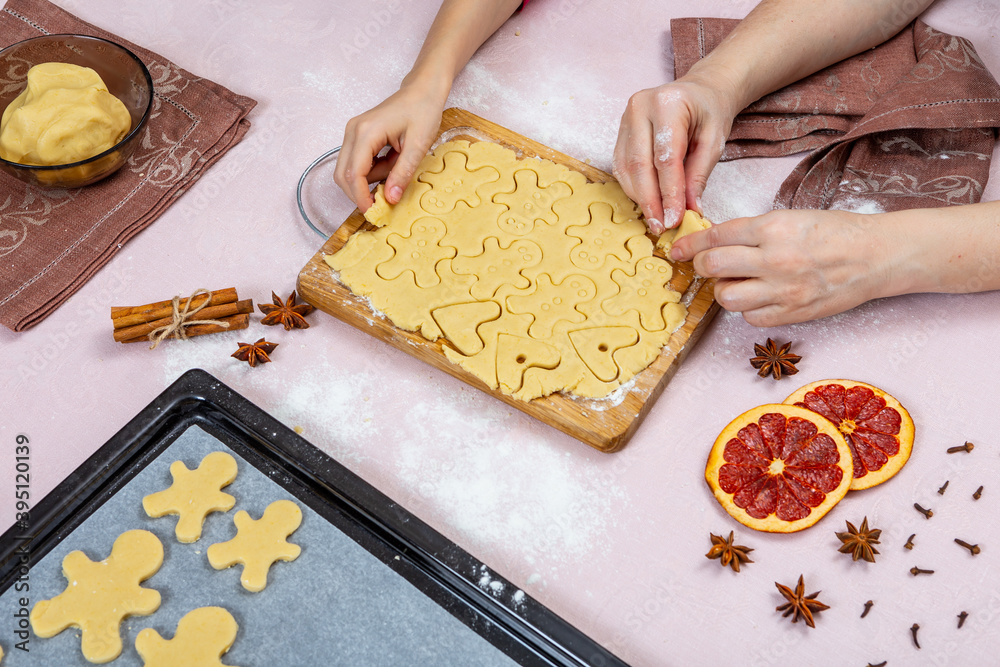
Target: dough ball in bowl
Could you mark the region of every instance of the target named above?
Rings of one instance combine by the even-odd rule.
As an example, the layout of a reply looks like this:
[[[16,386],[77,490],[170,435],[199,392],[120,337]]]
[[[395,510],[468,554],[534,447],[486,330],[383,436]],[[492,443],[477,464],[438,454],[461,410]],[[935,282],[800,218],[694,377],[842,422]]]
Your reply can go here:
[[[109,176],[125,164],[139,143],[152,107],[153,85],[148,69],[130,50],[104,39],[79,35],[49,35],[25,40],[0,51],[0,109],[4,109],[0,134],[0,169],[25,182],[44,187],[74,188],[90,184]]]

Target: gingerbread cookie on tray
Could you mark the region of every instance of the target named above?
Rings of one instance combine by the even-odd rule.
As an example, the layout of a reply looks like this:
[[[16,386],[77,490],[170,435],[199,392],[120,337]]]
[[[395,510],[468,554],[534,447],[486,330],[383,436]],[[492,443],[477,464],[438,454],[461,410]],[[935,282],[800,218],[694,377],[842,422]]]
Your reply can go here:
[[[143,497],[143,507],[148,516],[155,518],[174,513],[179,516],[174,532],[179,542],[192,543],[200,539],[204,522],[208,514],[218,511],[227,512],[235,506],[235,497],[220,490],[234,481],[238,470],[235,458],[228,453],[217,451],[206,455],[196,470],[189,470],[182,461],[175,461],[169,468],[174,483],[167,489]]]
[[[202,607],[189,612],[179,621],[173,639],[167,640],[151,628],[144,629],[137,636],[135,646],[144,663],[144,667],[228,667],[221,662],[221,658],[231,647],[235,641],[239,627],[229,610],[219,607]]]
[[[246,511],[238,511],[234,518],[238,535],[226,542],[211,545],[207,551],[207,557],[212,567],[219,571],[242,563],[241,582],[244,588],[252,592],[258,592],[266,588],[269,569],[278,560],[293,561],[301,554],[301,546],[287,542],[287,538],[302,524],[302,513],[297,504],[289,500],[278,500],[267,506],[260,520],[253,520]]]
[[[163,561],[163,545],[154,534],[143,530],[131,530],[120,535],[115,541],[110,556],[103,561],[93,562],[81,551],[72,551],[63,559],[63,572],[68,582],[65,591],[52,599],[38,602],[30,611],[30,622],[35,634],[43,638],[53,637],[71,626],[80,629],[82,654],[92,663],[106,663],[118,657],[123,649],[119,626],[124,618],[131,615],[150,615],[159,608],[161,599],[159,591],[141,587],[140,583],[157,573]]]

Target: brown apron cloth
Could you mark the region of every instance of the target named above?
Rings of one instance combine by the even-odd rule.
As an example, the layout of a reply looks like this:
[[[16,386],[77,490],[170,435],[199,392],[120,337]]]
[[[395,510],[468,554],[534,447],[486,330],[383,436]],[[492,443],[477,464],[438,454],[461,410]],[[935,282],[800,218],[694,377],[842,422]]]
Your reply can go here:
[[[968,40],[942,33],[917,20],[887,42],[827,68],[752,103],[736,119],[721,159],[778,156],[810,151],[782,185],[774,201],[774,208],[840,209],[877,208],[885,211],[977,203],[987,182],[1000,114],[1000,88]],[[671,21],[676,78],[686,75],[693,64],[717,46],[740,21],[730,19],[686,18]]]

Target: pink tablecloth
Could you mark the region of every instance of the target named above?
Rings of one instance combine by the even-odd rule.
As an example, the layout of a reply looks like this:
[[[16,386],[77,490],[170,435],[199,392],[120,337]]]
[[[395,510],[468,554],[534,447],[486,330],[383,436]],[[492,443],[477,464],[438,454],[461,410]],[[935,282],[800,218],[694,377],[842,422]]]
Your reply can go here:
[[[38,498],[58,483],[170,382],[190,367],[202,366],[289,425],[634,665],[749,664],[976,664],[1000,651],[998,569],[1000,542],[996,392],[999,294],[903,297],[873,303],[828,320],[762,332],[725,313],[714,322],[624,452],[605,456],[318,312],[309,331],[268,331],[280,345],[271,364],[252,369],[228,357],[241,334],[225,334],[149,349],[112,343],[107,307],[151,302],[201,287],[239,286],[240,296],[264,300],[292,289],[298,271],[321,243],[298,219],[293,189],[300,173],[322,150],[340,144],[345,121],[393,92],[418,50],[436,3],[243,2],[60,0],[69,11],[260,101],[250,134],[153,225],[132,240],[99,274],[49,318],[23,335],[0,330],[0,529],[13,522],[14,439],[25,433],[33,445],[31,491]],[[621,111],[630,93],[671,79],[669,19],[696,11],[689,2],[628,0],[614,4],[538,0],[504,26],[460,77],[450,101],[578,158],[608,169]],[[800,383],[841,376],[866,380],[893,392],[911,411],[918,427],[913,459],[898,477],[879,488],[849,496],[815,528],[788,537],[745,530],[723,513],[702,480],[707,451],[729,419],[752,406],[781,399]],[[713,220],[764,212],[797,158],[732,162],[717,167],[703,200]],[[929,25],[971,38],[991,70],[1000,73],[1000,10],[988,3],[942,0],[925,16]],[[801,373],[780,383],[758,379],[746,360],[766,335],[797,342]],[[812,630],[780,618],[774,581],[792,585],[800,574],[830,607]],[[880,560],[872,566],[838,554],[835,532],[866,517],[883,531]],[[752,548],[754,562],[737,575],[705,559],[711,533],[730,532]],[[697,5],[699,15],[743,16],[754,3],[713,0]],[[978,446],[970,455],[945,455],[944,448],[969,440]],[[975,558],[951,542],[957,536],[982,545]],[[346,217],[351,206],[335,197],[330,217]],[[908,629],[919,622],[922,650],[913,646]],[[914,501],[935,509],[927,521],[912,508]],[[908,571],[915,564],[937,572],[914,579]],[[997,198],[996,166],[984,199]],[[876,601],[866,620],[858,618],[867,599]],[[971,615],[960,631],[955,616],[964,609]],[[909,534],[917,533],[913,552],[901,547]],[[8,649],[11,638],[0,624],[0,644]],[[980,501],[970,499],[979,484],[987,486]]]

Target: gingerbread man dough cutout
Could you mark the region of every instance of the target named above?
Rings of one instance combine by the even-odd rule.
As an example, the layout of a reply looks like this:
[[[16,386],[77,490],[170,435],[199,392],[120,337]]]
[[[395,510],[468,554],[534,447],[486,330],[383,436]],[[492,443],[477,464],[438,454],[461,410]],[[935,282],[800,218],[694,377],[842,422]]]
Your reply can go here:
[[[143,497],[143,506],[148,516],[156,518],[169,514],[180,515],[174,531],[178,542],[191,543],[200,539],[205,518],[212,512],[231,510],[235,504],[235,497],[220,490],[235,479],[237,472],[237,464],[234,457],[224,452],[213,452],[205,456],[196,470],[189,470],[182,461],[176,461],[169,466],[174,482],[168,489]]]
[[[296,503],[288,500],[278,500],[268,506],[259,520],[253,520],[246,511],[239,511],[233,519],[237,529],[237,535],[229,541],[211,545],[206,552],[213,569],[220,570],[239,564],[243,565],[241,580],[243,587],[252,592],[258,592],[266,588],[268,572],[272,564],[278,560],[293,561],[301,554],[301,546],[285,541],[300,525],[302,520],[302,512]]]
[[[30,621],[35,634],[43,638],[53,637],[71,626],[80,628],[82,654],[92,663],[106,663],[118,657],[123,649],[119,626],[124,618],[131,615],[150,615],[160,607],[160,593],[139,585],[158,571],[163,561],[163,548],[159,539],[150,531],[130,530],[116,538],[108,559],[94,563],[81,551],[73,551],[63,559],[63,572],[68,582],[65,591],[54,598],[37,602],[30,614]]]
[[[662,330],[670,324],[663,317],[662,309],[667,304],[677,302],[680,295],[668,287],[672,272],[667,262],[656,257],[642,259],[637,265],[633,276],[619,270],[612,271],[611,277],[622,287],[620,293],[603,304],[605,311],[611,314],[620,315],[630,310],[638,310],[642,326],[649,331]]]
[[[452,265],[456,273],[476,276],[477,280],[470,290],[472,296],[480,300],[491,300],[501,286],[510,285],[516,288],[524,288],[530,286],[530,281],[519,273],[524,269],[532,267],[542,261],[542,250],[532,241],[519,239],[512,242],[506,247],[501,246],[499,239],[494,236],[484,239],[483,252],[475,258],[460,257],[453,260]]]
[[[454,258],[456,251],[453,247],[441,247],[440,242],[447,230],[443,222],[431,217],[424,217],[414,222],[408,237],[393,233],[387,237],[387,243],[395,249],[395,255],[389,260],[377,266],[376,271],[383,280],[395,280],[405,271],[413,271],[415,282],[419,287],[430,287],[440,283],[441,279],[435,271],[440,260]]]
[[[421,197],[420,204],[423,210],[433,215],[447,213],[454,209],[458,201],[464,201],[472,207],[482,202],[476,191],[482,186],[499,180],[500,174],[496,168],[489,166],[472,169],[468,169],[468,156],[458,151],[447,153],[443,156],[443,169],[438,172],[425,172],[419,175],[420,181],[431,185],[432,189]]]
[[[141,631],[136,638],[135,646],[144,663],[144,667],[228,667],[221,662],[221,658],[234,643],[239,627],[231,613],[220,607],[202,607],[187,613],[179,622],[173,639],[167,641],[155,630],[148,628]]]

